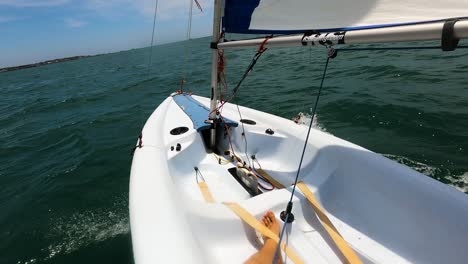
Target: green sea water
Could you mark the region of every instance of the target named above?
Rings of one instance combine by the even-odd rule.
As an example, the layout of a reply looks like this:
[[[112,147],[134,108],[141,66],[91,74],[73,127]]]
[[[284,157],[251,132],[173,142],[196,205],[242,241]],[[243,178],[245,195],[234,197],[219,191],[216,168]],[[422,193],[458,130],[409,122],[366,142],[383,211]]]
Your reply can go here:
[[[205,96],[209,95],[210,63],[209,38],[158,46],[153,49],[153,66],[148,70],[149,48],[127,51],[18,71],[0,73],[0,242],[0,263],[133,263],[128,210],[128,190],[131,161],[130,152],[145,121],[158,105],[172,92],[179,89],[181,77],[186,78],[185,90]],[[330,133],[384,155],[464,192],[468,191],[468,49],[451,52],[432,50],[341,52],[330,63],[318,110],[318,126]],[[238,100],[240,104],[291,119],[300,112],[309,112],[316,95],[326,57],[325,48],[286,48],[266,51],[240,90]],[[232,88],[251,60],[255,50],[226,51],[228,82]]]

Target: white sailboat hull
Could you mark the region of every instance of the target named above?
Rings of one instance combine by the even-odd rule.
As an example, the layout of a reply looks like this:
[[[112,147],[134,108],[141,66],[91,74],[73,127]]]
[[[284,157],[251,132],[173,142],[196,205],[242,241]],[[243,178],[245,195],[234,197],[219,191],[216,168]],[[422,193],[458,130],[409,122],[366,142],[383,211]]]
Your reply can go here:
[[[269,191],[252,197],[227,170],[236,164],[219,164],[219,159],[212,153],[206,150],[201,133],[196,131],[191,117],[169,96],[155,111],[148,120],[142,132],[142,147],[136,149],[132,165],[130,183],[130,219],[135,263],[243,263],[262,246],[254,231],[225,206],[222,202],[236,202],[259,219],[268,210],[272,210],[277,217],[285,208],[291,194],[291,187]],[[316,129],[312,129],[299,178],[312,190],[336,228],[364,263],[468,263],[468,196],[454,189],[380,155]],[[254,155],[263,169],[285,186],[293,184],[308,127],[286,119],[248,108],[240,107],[243,119],[255,120],[256,125],[244,124],[245,134],[248,142],[246,151],[241,126],[230,128],[233,147],[237,155],[248,163],[250,156]],[[297,191],[293,200],[295,220],[286,230],[288,244],[305,263],[341,263],[344,259],[325,231],[309,203],[301,192]],[[199,188],[194,167],[199,169],[216,203],[206,203]],[[239,122],[239,116],[236,106],[228,103],[223,108],[222,114],[224,118]],[[222,133],[218,135],[218,146],[229,150],[229,138]],[[177,127],[188,127],[188,131],[179,135],[173,135],[168,132]],[[210,103],[208,98],[193,96],[195,100],[208,107]],[[272,135],[265,133],[268,128],[274,131]]]

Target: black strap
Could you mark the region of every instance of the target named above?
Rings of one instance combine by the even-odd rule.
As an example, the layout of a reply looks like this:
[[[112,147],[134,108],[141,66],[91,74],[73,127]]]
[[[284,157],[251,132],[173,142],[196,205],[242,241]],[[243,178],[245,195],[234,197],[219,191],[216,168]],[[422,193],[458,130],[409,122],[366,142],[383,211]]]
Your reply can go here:
[[[445,21],[445,22],[443,26],[441,41],[441,47],[443,51],[452,51],[456,49],[459,41],[459,39],[455,38],[454,31],[454,24],[459,20],[457,19],[452,19]]]
[[[304,41],[304,38],[310,36],[314,34],[319,34],[319,32],[314,30],[308,30],[310,31],[306,31],[303,36],[301,40],[301,42],[303,46],[307,46],[307,42]],[[314,45],[314,43],[311,44]]]

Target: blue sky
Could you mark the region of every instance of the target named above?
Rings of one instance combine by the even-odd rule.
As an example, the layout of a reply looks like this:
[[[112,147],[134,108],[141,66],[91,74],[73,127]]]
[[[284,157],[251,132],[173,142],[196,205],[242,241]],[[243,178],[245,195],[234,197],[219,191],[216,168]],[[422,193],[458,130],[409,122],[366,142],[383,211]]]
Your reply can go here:
[[[87,55],[125,50],[149,46],[151,38],[155,0],[0,0],[0,67],[19,65],[51,59],[77,55]],[[155,40],[156,44],[171,42],[185,39],[187,25],[190,0],[159,0]],[[195,3],[193,13],[192,38],[211,35],[212,12],[212,0],[199,0],[204,10],[203,14],[197,9]]]

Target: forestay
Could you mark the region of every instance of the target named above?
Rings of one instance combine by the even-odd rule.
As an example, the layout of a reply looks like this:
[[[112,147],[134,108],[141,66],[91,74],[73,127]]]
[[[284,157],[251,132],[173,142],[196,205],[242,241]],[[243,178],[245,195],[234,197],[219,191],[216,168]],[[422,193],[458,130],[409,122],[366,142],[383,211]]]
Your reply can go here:
[[[301,33],[311,30],[317,30],[321,32],[326,32],[340,30],[353,30],[425,23],[445,20],[451,18],[468,18],[468,1],[452,0],[437,1],[431,0],[304,0],[226,0],[223,21],[224,32],[235,33]]]

